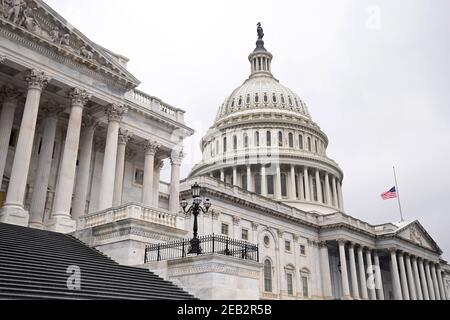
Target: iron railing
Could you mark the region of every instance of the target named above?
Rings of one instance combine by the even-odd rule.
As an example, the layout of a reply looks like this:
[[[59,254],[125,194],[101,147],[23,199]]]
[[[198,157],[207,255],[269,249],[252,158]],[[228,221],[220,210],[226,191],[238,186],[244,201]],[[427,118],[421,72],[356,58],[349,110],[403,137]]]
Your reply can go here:
[[[246,241],[233,239],[225,236],[213,234],[199,237],[201,249],[201,253],[191,254],[189,253],[190,247],[190,239],[186,239],[157,244],[153,244],[146,246],[145,251],[144,263],[152,261],[162,261],[198,255],[213,254],[220,254],[234,257],[246,260],[250,260],[259,262],[259,251],[258,246],[250,243]]]

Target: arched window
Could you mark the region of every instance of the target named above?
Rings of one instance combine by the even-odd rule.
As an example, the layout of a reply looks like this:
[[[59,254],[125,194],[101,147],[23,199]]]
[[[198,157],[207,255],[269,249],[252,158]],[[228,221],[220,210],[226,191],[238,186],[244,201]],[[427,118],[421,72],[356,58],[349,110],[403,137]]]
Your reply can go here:
[[[299,135],[299,148],[302,149],[304,148],[303,141],[303,136],[301,135]]]
[[[284,132],[280,131],[278,133],[278,146],[281,147],[283,146],[283,133]]]
[[[227,139],[225,136],[223,139],[223,153],[226,153],[227,151]]]
[[[267,146],[271,146],[271,133],[272,132],[268,131],[266,133],[266,144]]]
[[[255,93],[255,103],[258,103],[259,102],[259,98],[258,93]]]
[[[249,104],[250,102],[250,94],[248,94],[246,100],[246,104]]]
[[[289,141],[289,147],[292,148],[294,147],[294,140],[293,133],[289,133],[288,137]]]
[[[264,290],[267,292],[272,292],[272,264],[270,260],[268,259],[267,258],[264,262]]]
[[[309,150],[311,153],[312,149],[311,143],[311,139],[309,136],[307,139],[308,152]]]
[[[288,96],[289,105],[292,107],[293,105],[291,96]]]
[[[246,133],[245,132],[243,136],[244,144],[244,148],[248,148],[249,147],[248,134]]]
[[[233,137],[233,149],[236,150],[237,150],[237,137],[235,134]]]
[[[242,104],[242,96],[240,96],[238,102],[238,103],[239,108]]]
[[[264,103],[267,103],[268,101],[267,93],[264,93]]]
[[[283,94],[281,94],[281,103],[284,104],[285,104],[285,99]]]
[[[277,99],[275,93],[273,93],[272,99],[275,104],[277,101]]]
[[[232,110],[233,109],[235,105],[235,99],[233,98],[231,106]]]
[[[255,146],[258,147],[259,147],[260,144],[259,133],[257,130],[255,133]]]

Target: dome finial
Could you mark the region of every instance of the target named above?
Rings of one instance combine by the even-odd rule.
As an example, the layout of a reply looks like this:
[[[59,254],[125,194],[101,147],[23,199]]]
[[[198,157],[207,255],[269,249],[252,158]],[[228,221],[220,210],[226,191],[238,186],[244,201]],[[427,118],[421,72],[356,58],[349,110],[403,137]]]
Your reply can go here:
[[[257,48],[265,49],[264,48],[264,40],[263,42],[264,33],[263,29],[261,25],[261,22],[258,22],[257,25],[257,31],[258,39],[256,43]]]

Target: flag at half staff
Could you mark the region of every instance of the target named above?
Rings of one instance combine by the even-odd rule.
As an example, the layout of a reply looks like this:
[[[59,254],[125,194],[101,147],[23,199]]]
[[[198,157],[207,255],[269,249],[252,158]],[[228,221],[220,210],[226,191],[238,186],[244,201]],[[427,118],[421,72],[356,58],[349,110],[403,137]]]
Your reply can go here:
[[[389,200],[387,199],[397,198],[397,194],[396,187],[392,187],[389,191],[382,193],[381,196],[383,200]]]

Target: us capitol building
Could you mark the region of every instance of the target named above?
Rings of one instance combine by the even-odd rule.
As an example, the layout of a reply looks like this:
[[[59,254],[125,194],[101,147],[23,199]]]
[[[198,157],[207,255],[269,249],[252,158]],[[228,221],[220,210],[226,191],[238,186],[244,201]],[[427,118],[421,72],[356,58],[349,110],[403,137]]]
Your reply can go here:
[[[327,155],[328,137],[314,121],[305,102],[292,90],[282,85],[272,74],[272,54],[265,48],[262,28],[258,24],[258,39],[254,50],[248,57],[250,64],[250,76],[228,96],[218,110],[215,121],[201,141],[202,161],[194,166],[186,179],[180,181],[180,168],[183,158],[183,140],[194,132],[184,121],[184,111],[136,88],[141,84],[127,69],[128,59],[91,41],[41,0],[11,0],[0,3],[0,84],[1,90],[0,137],[0,222],[72,235],[107,255],[120,264],[149,269],[200,298],[209,299],[367,299],[444,300],[450,298],[450,266],[441,258],[442,250],[418,221],[372,225],[346,213],[342,193],[344,175],[338,164]],[[209,198],[212,208],[198,216],[198,232],[200,236],[214,234],[258,246],[258,259],[248,260],[217,254],[191,256],[173,259],[144,259],[149,244],[174,243],[190,237],[195,218],[180,208],[180,199],[192,200],[191,187],[197,182],[201,187],[202,199]],[[162,166],[171,166],[170,182],[159,181]]]

